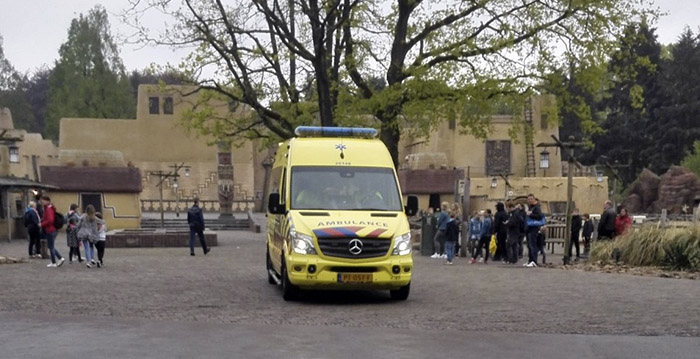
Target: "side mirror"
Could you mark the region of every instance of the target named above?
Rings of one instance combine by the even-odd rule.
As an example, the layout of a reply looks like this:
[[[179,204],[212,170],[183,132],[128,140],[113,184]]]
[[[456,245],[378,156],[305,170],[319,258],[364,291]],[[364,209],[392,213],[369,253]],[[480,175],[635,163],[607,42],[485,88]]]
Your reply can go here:
[[[272,214],[285,214],[285,206],[280,204],[280,197],[279,193],[272,193],[269,195],[268,206],[268,212]]]
[[[418,199],[416,196],[410,195],[407,198],[407,199],[405,207],[405,211],[406,215],[410,217],[415,215],[418,211]]]

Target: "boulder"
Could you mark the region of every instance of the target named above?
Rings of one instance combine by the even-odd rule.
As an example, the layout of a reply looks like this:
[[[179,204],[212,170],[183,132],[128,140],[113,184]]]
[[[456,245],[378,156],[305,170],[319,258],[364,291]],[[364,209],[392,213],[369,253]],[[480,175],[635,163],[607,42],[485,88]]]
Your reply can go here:
[[[630,213],[640,213],[653,211],[653,205],[658,199],[661,178],[651,171],[645,168],[642,172],[639,177],[631,186],[628,197],[623,203]]]
[[[656,212],[667,209],[670,214],[680,214],[684,205],[693,206],[695,197],[700,193],[700,181],[694,173],[684,167],[676,166],[672,166],[661,178],[658,190],[658,197],[653,206]]]

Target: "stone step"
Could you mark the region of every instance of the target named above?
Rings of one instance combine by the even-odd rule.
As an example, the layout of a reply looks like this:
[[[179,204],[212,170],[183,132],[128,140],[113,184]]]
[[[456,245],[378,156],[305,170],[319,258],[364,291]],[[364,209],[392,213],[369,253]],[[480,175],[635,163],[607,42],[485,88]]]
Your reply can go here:
[[[206,228],[213,230],[249,230],[249,220],[247,219],[236,219],[230,222],[224,223],[220,223],[213,221],[206,221]],[[189,227],[186,221],[181,219],[165,219],[163,223],[166,229],[188,230]],[[141,219],[141,228],[146,229],[157,229],[161,228],[161,223],[160,219]]]

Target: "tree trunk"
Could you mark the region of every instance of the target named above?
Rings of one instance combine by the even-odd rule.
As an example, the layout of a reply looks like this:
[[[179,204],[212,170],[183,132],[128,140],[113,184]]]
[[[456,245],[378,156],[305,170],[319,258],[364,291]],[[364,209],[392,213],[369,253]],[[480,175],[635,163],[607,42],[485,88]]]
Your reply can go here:
[[[395,168],[398,170],[399,166],[399,150],[400,130],[395,121],[395,117],[390,119],[378,117],[381,122],[380,134],[378,135],[387,148],[391,156]]]

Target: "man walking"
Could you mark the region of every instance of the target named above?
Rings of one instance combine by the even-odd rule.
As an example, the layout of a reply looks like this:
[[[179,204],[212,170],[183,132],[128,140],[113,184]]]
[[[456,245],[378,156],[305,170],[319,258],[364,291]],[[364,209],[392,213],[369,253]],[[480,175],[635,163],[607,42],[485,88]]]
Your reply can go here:
[[[528,257],[528,263],[523,265],[527,267],[537,267],[537,261],[539,248],[537,239],[540,229],[542,226],[543,215],[541,211],[539,203],[533,194],[529,194],[527,199],[529,205],[529,209],[527,212],[527,235]]]
[[[60,267],[65,260],[55,248],[55,240],[58,232],[54,225],[55,215],[56,217],[56,211],[48,195],[44,195],[41,197],[41,201],[43,208],[43,214],[41,224],[42,229],[47,240],[47,246],[50,253],[51,263],[46,266],[48,267]]]
[[[521,210],[510,203],[509,205],[510,216],[506,224],[507,230],[507,236],[505,252],[506,254],[506,261],[511,264],[517,263],[519,258],[518,251],[518,242],[522,243],[522,232],[523,222]]]
[[[188,210],[188,214],[187,218],[190,229],[190,239],[189,243],[191,256],[195,256],[194,247],[194,237],[196,233],[199,237],[200,243],[202,247],[203,251],[205,255],[210,251],[206,244],[204,236],[203,231],[205,227],[203,215],[201,208],[198,205],[198,200],[195,199],[192,207]]]
[[[600,221],[598,225],[598,240],[610,240],[614,237],[615,225],[616,213],[614,209],[610,200],[606,200],[604,204],[604,210],[601,216]]]

